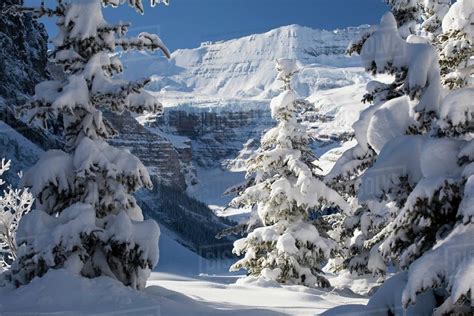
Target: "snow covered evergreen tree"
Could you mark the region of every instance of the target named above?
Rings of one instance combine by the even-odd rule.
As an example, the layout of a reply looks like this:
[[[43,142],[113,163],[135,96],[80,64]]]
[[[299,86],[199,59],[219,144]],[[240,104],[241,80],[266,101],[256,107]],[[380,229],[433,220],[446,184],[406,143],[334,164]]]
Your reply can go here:
[[[117,0],[58,0],[54,7],[46,7],[44,3],[38,8],[17,8],[23,12],[28,12],[37,18],[45,16],[55,17],[60,32],[52,41],[54,48],[51,53],[51,60],[61,66],[67,75],[64,81],[46,81],[37,85],[33,99],[22,111],[31,122],[39,122],[45,129],[53,121],[59,121],[66,141],[65,150],[49,150],[41,158],[22,178],[23,185],[29,187],[36,198],[36,209],[25,216],[19,225],[17,237],[18,255],[9,272],[9,279],[17,286],[26,284],[36,276],[42,276],[50,269],[65,268],[86,277],[108,276],[116,279],[126,285],[139,289],[143,288],[150,271],[158,263],[158,249],[159,227],[153,220],[144,221],[142,213],[132,193],[142,187],[151,188],[152,182],[144,165],[127,150],[113,147],[106,142],[108,138],[116,135],[116,130],[103,118],[102,109],[116,112],[131,111],[137,113],[161,111],[161,104],[143,89],[150,79],[132,83],[113,77],[123,70],[119,59],[112,54],[118,49],[127,50],[162,50],[166,56],[170,54],[157,35],[142,33],[135,38],[125,38],[129,24],[109,24],[102,15],[102,6],[117,6],[121,2]],[[128,3],[143,14],[143,4],[139,0]],[[160,1],[151,0],[153,5]]]
[[[8,269],[17,256],[17,247],[16,236],[18,225],[23,216],[30,211],[33,202],[33,198],[30,192],[25,189],[15,189],[10,185],[3,190],[3,195],[0,195],[0,270]],[[11,162],[2,158],[0,166],[0,176],[1,176],[10,169]],[[1,187],[7,184],[0,178],[0,187]]]
[[[283,91],[271,101],[271,113],[278,125],[266,132],[261,141],[261,146],[254,156],[247,161],[247,185],[239,190],[237,197],[230,204],[235,207],[252,207],[262,226],[254,229],[246,237],[235,242],[233,251],[238,255],[245,254],[243,258],[232,266],[231,270],[247,269],[249,276],[261,277],[289,284],[300,284],[312,287],[326,287],[330,284],[321,274],[321,264],[325,262],[335,248],[335,243],[318,230],[310,219],[310,212],[322,206],[335,204],[347,211],[349,207],[337,193],[325,185],[315,174],[314,155],[309,146],[309,139],[305,127],[299,120],[299,113],[308,103],[298,99],[291,87],[291,79],[298,72],[295,60],[281,59],[277,62],[278,77],[283,83]]]
[[[376,249],[379,239],[373,239],[394,217],[398,209],[402,206],[414,184],[403,165],[395,166],[390,169],[385,169],[373,164],[380,158],[386,145],[403,135],[426,133],[438,110],[441,96],[440,76],[436,50],[419,37],[412,35],[406,41],[402,38],[393,15],[389,13],[382,18],[381,25],[373,30],[357,47],[366,69],[374,74],[384,73],[393,75],[394,79],[390,84],[372,80],[368,85],[364,101],[374,103],[361,113],[359,120],[353,125],[357,145],[343,154],[334,167],[326,177],[326,182],[332,187],[352,200],[356,212],[346,217],[338,232],[347,250],[343,267],[362,274],[371,272],[384,275],[385,265]],[[378,185],[386,186],[379,190]]]
[[[473,210],[473,125],[474,113],[472,74],[468,74],[461,88],[450,87],[453,91],[443,91],[435,46],[422,39],[412,36],[405,42],[395,42],[396,26],[395,19],[388,14],[382,20],[381,27],[368,38],[362,49],[373,39],[372,58],[366,59],[362,52],[362,59],[372,61],[374,67],[388,68],[398,65],[407,69],[404,91],[410,96],[410,88],[414,89],[415,98],[408,103],[408,111],[403,109],[398,101],[397,113],[385,110],[382,117],[384,123],[367,128],[367,139],[377,153],[376,162],[359,177],[360,185],[357,189],[358,202],[367,204],[367,210],[362,212],[361,219],[379,214],[386,208],[393,210],[380,229],[369,228],[372,237],[361,242],[366,249],[370,249],[367,267],[384,269],[389,261],[402,271],[394,280],[401,283],[395,289],[390,281],[380,289],[380,294],[389,291],[401,291],[396,295],[401,301],[388,303],[383,295],[375,295],[369,303],[369,308],[378,308],[377,312],[400,314],[404,312],[399,307],[412,308],[414,303],[417,313],[444,315],[471,315],[474,284],[471,280],[474,269],[474,250],[472,241],[474,237]],[[459,0],[451,6],[442,21],[443,34],[452,34],[462,29],[463,39],[453,38],[452,47],[472,40],[472,24],[474,13],[472,1]],[[453,64],[452,73],[462,74],[473,58],[472,52],[465,57],[467,50],[461,53],[463,63]],[[398,53],[387,50],[387,43],[397,43]],[[408,133],[392,132],[405,130],[409,126]],[[378,111],[372,115],[377,118]]]
[[[473,281],[474,265],[474,211],[473,207],[474,159],[474,113],[472,73],[467,70],[474,57],[472,47],[461,53],[456,49],[467,43],[472,43],[474,36],[474,2],[466,0],[460,0],[453,4],[443,19],[443,34],[463,34],[462,39],[452,38],[453,43],[446,45],[462,56],[463,62],[452,64],[452,73],[461,75],[463,84],[457,90],[454,85],[448,88],[455,89],[446,95],[441,104],[437,121],[433,122],[431,135],[415,140],[421,143],[419,154],[412,153],[414,167],[420,170],[417,183],[397,217],[386,230],[391,232],[379,248],[385,256],[392,259],[399,258],[400,268],[408,270],[408,280],[403,292],[402,301],[406,308],[411,303],[416,303],[420,293],[432,293],[440,303],[430,307],[435,310],[435,315],[472,315],[474,285]]]
[[[441,23],[451,4],[452,0],[386,0],[387,4],[389,4],[396,20],[400,34],[405,40],[411,35],[422,35],[427,36],[430,40],[434,40],[436,36],[441,33]]]

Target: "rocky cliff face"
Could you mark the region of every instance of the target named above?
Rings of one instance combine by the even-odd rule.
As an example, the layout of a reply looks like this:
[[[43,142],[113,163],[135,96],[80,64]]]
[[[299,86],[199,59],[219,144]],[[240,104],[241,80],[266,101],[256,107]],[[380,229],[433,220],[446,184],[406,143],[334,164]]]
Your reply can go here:
[[[2,0],[0,6],[0,96],[7,100],[11,99],[15,100],[20,98],[25,94],[32,94],[34,90],[35,85],[46,77],[47,51],[47,34],[43,26],[35,21],[28,15],[16,15],[12,9],[13,5],[21,3],[21,0]]]
[[[6,176],[9,182],[14,183],[18,182],[17,172],[30,167],[38,158],[42,151],[40,147],[58,147],[57,143],[43,132],[32,128],[15,117],[11,106],[23,102],[26,96],[33,94],[35,85],[47,77],[46,69],[47,59],[47,35],[43,26],[35,21],[28,15],[16,15],[12,9],[15,4],[19,4],[21,0],[2,0],[0,4],[0,137],[0,158],[5,158],[14,161],[11,171]]]
[[[169,186],[181,190],[186,190],[186,185],[185,178],[182,170],[181,155],[171,142],[159,135],[151,132],[141,125],[128,113],[124,113],[121,115],[107,113],[107,118],[119,132],[118,136],[109,142],[115,146],[127,148],[143,162],[153,176],[163,185]],[[183,159],[187,158],[183,152]]]
[[[231,159],[237,156],[243,145],[247,140],[253,138],[260,139],[260,133],[271,125],[271,119],[269,111],[265,109],[259,109],[244,111],[235,111],[223,109],[195,109],[194,111],[184,110],[177,108],[168,108],[163,115],[153,125],[168,133],[188,137],[191,141],[191,153],[193,162],[202,167],[218,167],[227,159]]]
[[[167,135],[176,135],[189,138],[188,146],[179,151],[183,166],[192,163],[200,167],[209,168],[219,167],[236,171],[244,169],[245,161],[259,146],[262,134],[274,124],[267,105],[263,103],[253,109],[237,110],[225,107],[215,108],[207,108],[181,109],[177,107],[166,108],[163,116],[159,118],[150,125],[155,127]],[[304,118],[308,125],[308,131],[318,140],[313,146],[322,146],[334,142],[345,141],[353,136],[350,132],[342,132],[338,130],[320,130],[320,126],[333,124],[335,119],[332,113],[322,113],[318,111],[306,112]]]

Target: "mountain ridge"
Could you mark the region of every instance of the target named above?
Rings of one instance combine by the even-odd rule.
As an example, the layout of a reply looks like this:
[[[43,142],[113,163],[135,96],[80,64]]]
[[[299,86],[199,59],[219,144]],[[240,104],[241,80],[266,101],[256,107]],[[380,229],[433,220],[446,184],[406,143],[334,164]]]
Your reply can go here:
[[[149,89],[156,92],[157,97],[167,106],[187,103],[191,99],[207,99],[214,98],[223,99],[268,100],[278,92],[279,84],[276,80],[275,60],[279,58],[293,58],[298,60],[302,69],[296,90],[302,97],[306,97],[321,87],[316,80],[327,75],[340,78],[348,77],[338,69],[341,67],[352,68],[360,67],[359,57],[345,56],[346,48],[352,39],[369,26],[365,25],[330,31],[310,28],[294,24],[277,28],[264,33],[250,35],[236,39],[214,42],[203,42],[200,47],[189,49],[179,49],[173,52],[169,61],[153,55],[132,53],[121,56],[127,71],[127,79],[137,79],[147,75],[153,79]],[[361,68],[355,76],[366,76]],[[318,73],[317,68],[324,73]]]

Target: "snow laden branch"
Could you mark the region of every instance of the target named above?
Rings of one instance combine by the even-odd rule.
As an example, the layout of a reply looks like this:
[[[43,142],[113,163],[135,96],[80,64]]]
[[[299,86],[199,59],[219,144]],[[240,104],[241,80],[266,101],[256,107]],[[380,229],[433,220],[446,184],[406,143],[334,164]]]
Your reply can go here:
[[[269,130],[262,138],[261,145],[256,154],[247,161],[247,184],[238,188],[237,195],[230,204],[235,207],[246,207],[254,209],[254,214],[248,226],[252,230],[246,237],[235,242],[233,252],[244,257],[231,267],[231,270],[247,269],[250,278],[260,278],[290,284],[301,284],[312,287],[329,287],[329,283],[321,274],[321,266],[336,248],[335,242],[321,234],[310,218],[311,213],[325,207],[334,206],[348,212],[350,207],[336,192],[326,186],[316,175],[317,166],[313,163],[316,159],[309,146],[310,141],[304,125],[300,122],[299,117],[305,102],[299,100],[291,87],[291,79],[298,70],[295,60],[282,59],[277,61],[278,79],[283,82],[283,91],[271,101],[270,107],[272,116],[277,122],[277,126]],[[255,218],[257,218],[259,225],[255,225]]]
[[[3,195],[0,195],[0,267],[2,270],[9,269],[11,264],[17,257],[17,229],[20,221],[31,209],[33,201],[33,196],[27,189],[16,189],[9,185],[6,189],[3,190]],[[6,172],[8,171],[11,165],[11,161],[7,161],[2,158],[0,166],[0,177]],[[5,186],[6,185],[5,181],[0,178],[0,187]]]
[[[440,51],[440,60],[442,80],[443,85],[451,89],[455,89],[474,85],[474,61],[472,56],[474,55],[474,5],[472,1],[456,1],[449,10],[442,21],[442,33],[437,39],[435,43]]]
[[[422,13],[422,7],[420,4],[420,0],[384,0],[391,8],[391,10],[397,22],[397,27],[399,30],[401,37],[405,39],[412,34],[416,33],[417,25],[417,21],[419,20]]]
[[[403,95],[407,95],[411,100],[416,100],[419,102],[414,107],[419,125],[428,124],[433,115],[437,113],[441,96],[440,93],[440,77],[438,63],[438,57],[435,49],[416,36],[410,36],[406,41],[401,38],[398,31],[396,21],[392,13],[387,13],[382,19],[379,29],[371,36],[367,40],[364,44],[361,51],[361,56],[366,69],[374,73],[385,73],[394,74],[400,83],[400,91]],[[419,129],[423,127],[415,126]]]
[[[152,183],[146,167],[126,149],[112,147],[106,140],[118,133],[105,118],[101,111],[145,113],[161,113],[162,105],[144,88],[150,79],[130,82],[115,77],[123,71],[123,67],[115,52],[119,50],[138,50],[161,51],[169,58],[169,52],[158,36],[144,32],[133,38],[125,38],[128,27],[128,23],[110,24],[103,18],[102,5],[118,6],[122,1],[80,0],[60,1],[55,8],[46,9],[43,3],[42,7],[22,9],[33,13],[35,17],[47,16],[55,18],[59,29],[58,35],[52,40],[54,48],[50,57],[51,61],[62,67],[65,73],[65,80],[48,80],[37,85],[32,100],[21,111],[32,124],[40,123],[45,129],[53,122],[59,125],[66,143],[65,148],[47,151],[22,179],[22,184],[30,188],[36,198],[36,208],[21,221],[18,231],[18,255],[7,277],[16,286],[27,284],[36,276],[43,276],[50,269],[64,268],[84,277],[108,276],[136,289],[142,289],[151,270],[158,262],[158,240],[160,233],[158,225],[152,220],[144,220],[142,212],[133,195],[140,188],[152,189]],[[141,0],[130,0],[129,4],[143,14],[143,6]],[[162,1],[151,1],[156,4]]]
[[[59,16],[63,15],[66,7],[67,6],[66,1],[58,0],[56,8],[49,8],[45,5],[45,1],[42,1],[40,7],[28,7],[16,6],[12,9],[19,10],[22,12],[27,12],[32,13],[35,18]],[[143,0],[126,0],[131,8],[135,8],[136,11],[141,14],[144,14]],[[126,1],[123,0],[99,0],[104,7],[108,6],[117,7]],[[150,0],[150,4],[153,8],[158,4],[162,3],[169,6],[169,0]]]

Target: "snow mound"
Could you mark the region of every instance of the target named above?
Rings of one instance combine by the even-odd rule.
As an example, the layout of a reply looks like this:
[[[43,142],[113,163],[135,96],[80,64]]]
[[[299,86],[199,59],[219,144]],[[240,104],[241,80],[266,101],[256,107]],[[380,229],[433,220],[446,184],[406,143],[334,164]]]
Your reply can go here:
[[[358,316],[383,316],[387,315],[406,316],[428,316],[432,314],[433,307],[435,306],[435,297],[431,291],[424,293],[420,295],[416,305],[412,305],[408,309],[404,309],[402,303],[402,293],[407,281],[407,272],[402,272],[395,275],[386,281],[385,282],[370,299],[367,305],[354,305],[339,306],[330,310],[320,315],[327,316],[345,315]]]
[[[102,277],[91,279],[80,277],[64,269],[51,270],[41,278],[36,278],[28,285],[15,289],[1,288],[0,313],[46,313],[90,314],[99,313],[107,314],[120,313],[124,315],[132,315],[147,312],[151,315],[159,315],[160,309],[155,299],[143,293],[124,286],[119,282],[107,277]]]
[[[0,314],[42,314],[49,315],[53,314],[80,315],[150,315],[154,316],[169,315],[241,315],[244,311],[251,315],[274,315],[277,313],[269,311],[242,307],[241,310],[230,310],[232,306],[227,307],[216,304],[212,305],[194,300],[187,296],[156,285],[149,286],[143,291],[137,291],[123,285],[119,282],[107,277],[102,277],[91,279],[80,277],[62,269],[57,270],[51,270],[41,278],[34,278],[30,284],[17,289],[7,288],[0,288]]]

